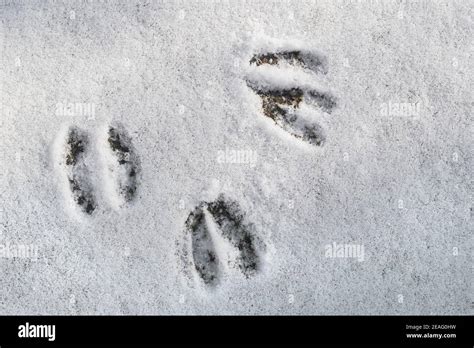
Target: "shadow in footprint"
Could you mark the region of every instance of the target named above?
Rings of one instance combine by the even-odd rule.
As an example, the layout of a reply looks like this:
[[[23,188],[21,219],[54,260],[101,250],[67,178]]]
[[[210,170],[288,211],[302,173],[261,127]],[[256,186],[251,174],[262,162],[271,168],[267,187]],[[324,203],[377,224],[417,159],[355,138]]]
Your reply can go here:
[[[316,53],[310,52],[305,52],[298,50],[288,50],[286,51],[282,51],[270,53],[256,54],[250,60],[250,64],[254,64],[258,66],[266,64],[271,65],[279,65],[281,62],[285,62],[291,65],[311,70],[318,73],[327,74],[327,61],[325,57]]]
[[[107,141],[115,160],[112,166],[116,182],[116,188],[118,191],[118,195],[126,202],[132,201],[136,195],[138,183],[137,177],[139,172],[139,161],[138,157],[133,149],[131,139],[127,134],[125,130],[122,126],[117,125],[108,127],[108,136]]]
[[[323,129],[318,123],[308,121],[296,112],[305,98],[312,97],[312,95],[321,95],[311,91],[306,93],[302,88],[296,88],[277,90],[268,90],[257,87],[253,84],[249,83],[249,87],[262,98],[262,107],[264,116],[272,119],[275,124],[293,136],[306,142],[312,145],[322,146],[326,139],[325,133]],[[331,101],[321,98],[321,100],[315,99],[312,101],[322,108],[326,107],[328,109],[334,106]]]
[[[245,276],[249,277],[257,271],[259,267],[259,259],[254,244],[254,239],[255,231],[253,225],[244,223],[244,215],[237,202],[227,199],[221,194],[215,201],[208,204],[208,209],[223,235],[233,246],[239,250],[239,255],[237,261],[238,266]]]
[[[197,206],[194,211],[190,213],[186,222],[186,227],[191,234],[192,250],[194,265],[198,274],[205,284],[210,285],[216,285],[219,279],[219,273],[218,260],[210,234],[202,206]]]
[[[84,156],[89,147],[89,141],[86,133],[75,127],[72,127],[68,130],[66,142],[65,161],[68,181],[72,196],[73,199],[83,212],[91,215],[97,206],[91,183],[89,180],[89,174],[87,166],[84,160]]]

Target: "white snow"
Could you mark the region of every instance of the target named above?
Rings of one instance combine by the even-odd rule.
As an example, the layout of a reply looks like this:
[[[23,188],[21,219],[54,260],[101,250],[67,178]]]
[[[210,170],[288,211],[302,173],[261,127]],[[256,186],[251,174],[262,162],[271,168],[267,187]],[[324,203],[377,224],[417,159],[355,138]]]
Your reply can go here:
[[[458,1],[358,1],[198,1],[37,2],[7,1],[0,5],[0,99],[0,244],[38,245],[38,260],[0,258],[0,314],[472,314],[472,75],[472,2]],[[266,247],[263,271],[248,279],[231,267],[215,289],[205,288],[195,278],[184,222],[199,202],[214,200],[221,193],[237,201]],[[337,99],[337,106],[329,116],[306,104],[297,111],[322,124],[328,139],[323,147],[310,146],[289,135],[262,114],[260,98],[246,86],[246,78],[277,87],[296,85],[331,92]],[[61,161],[66,129],[73,124],[88,133],[95,147],[88,155],[90,178],[96,188],[98,207],[90,217],[81,213],[70,199]],[[113,182],[107,168],[106,128],[118,122],[127,130],[141,163],[138,196],[128,205],[114,196]],[[278,66],[249,66],[252,54],[291,49],[314,52],[327,58],[326,76],[285,64]],[[364,260],[325,257],[325,246],[335,243],[364,246]],[[254,164],[217,161],[219,150],[254,150],[257,160]],[[381,114],[381,104],[420,102],[420,115]],[[221,253],[229,253],[216,230],[215,239]],[[57,103],[74,105],[71,112],[57,112]],[[80,106],[94,104],[93,116]]]

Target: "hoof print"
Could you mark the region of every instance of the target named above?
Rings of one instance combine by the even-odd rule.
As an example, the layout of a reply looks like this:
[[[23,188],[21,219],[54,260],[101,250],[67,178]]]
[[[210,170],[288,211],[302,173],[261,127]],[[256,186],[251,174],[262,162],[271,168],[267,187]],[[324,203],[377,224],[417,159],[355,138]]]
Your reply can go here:
[[[256,232],[253,224],[245,222],[245,215],[241,210],[237,202],[228,199],[221,194],[214,202],[203,202],[194,209],[189,215],[185,224],[187,232],[191,237],[192,259],[195,271],[204,284],[214,286],[221,281],[222,274],[221,263],[226,262],[227,265],[236,265],[239,270],[244,276],[248,278],[256,273],[260,268],[261,264],[259,254],[256,247]],[[215,224],[216,230],[233,249],[236,256],[231,260],[223,260],[219,258],[226,256],[225,253],[219,250],[210,231],[210,224]]]
[[[283,88],[277,88],[270,86],[263,86],[257,81],[248,79],[247,84],[251,90],[261,98],[263,115],[269,118],[279,127],[296,138],[315,146],[320,146],[324,145],[326,138],[325,132],[322,126],[317,122],[308,119],[300,114],[299,110],[303,102],[312,106],[326,114],[331,114],[333,109],[337,107],[337,99],[328,92],[301,87]],[[327,74],[327,63],[326,58],[319,54],[297,50],[289,50],[257,54],[252,57],[249,63],[257,66],[266,65],[277,65],[287,64],[304,69],[310,70],[318,74]]]

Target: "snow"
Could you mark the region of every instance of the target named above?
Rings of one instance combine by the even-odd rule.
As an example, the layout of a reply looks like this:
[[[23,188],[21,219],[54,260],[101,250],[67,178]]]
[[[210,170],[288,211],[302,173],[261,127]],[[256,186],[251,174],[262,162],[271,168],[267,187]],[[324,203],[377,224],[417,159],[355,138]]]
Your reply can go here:
[[[39,258],[0,258],[0,314],[472,314],[472,165],[472,3],[460,1],[210,1],[27,2],[14,0],[0,4],[1,84],[0,151],[0,244],[37,245]],[[263,269],[247,278],[232,267],[223,267],[223,278],[215,288],[202,285],[192,266],[192,251],[184,221],[199,203],[213,201],[221,192],[236,202],[265,245]],[[261,99],[246,85],[249,79],[278,88],[297,86],[331,92],[338,104],[330,115],[305,102],[297,112],[321,124],[327,138],[323,147],[312,146],[292,136],[263,114]],[[92,215],[83,214],[71,198],[62,162],[66,132],[73,125],[87,133],[93,146],[87,154],[87,176],[97,196],[97,208]],[[106,147],[107,128],[113,124],[123,125],[141,162],[136,199],[124,205],[114,188],[116,183],[108,168],[114,160]],[[253,54],[296,49],[326,57],[327,75],[287,64],[258,66],[248,64]],[[325,247],[334,243],[364,246],[364,260],[325,257]],[[257,163],[217,160],[221,151],[253,150]],[[419,114],[380,112],[388,103],[419,103]],[[214,225],[209,227],[222,261],[234,253]],[[71,104],[67,112],[58,112],[58,103]]]

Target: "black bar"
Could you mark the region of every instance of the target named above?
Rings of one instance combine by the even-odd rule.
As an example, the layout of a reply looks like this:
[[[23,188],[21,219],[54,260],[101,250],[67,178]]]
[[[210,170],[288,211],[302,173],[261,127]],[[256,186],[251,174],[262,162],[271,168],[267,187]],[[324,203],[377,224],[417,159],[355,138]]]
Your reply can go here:
[[[474,327],[472,316],[296,316],[251,316],[183,316],[179,317],[173,316],[2,316],[0,320],[0,347],[5,348],[14,345],[21,345],[38,343],[50,345],[91,344],[125,344],[129,345],[152,344],[187,344],[191,345],[202,344],[284,344],[288,345],[303,344],[335,344],[352,345],[356,344],[427,345],[471,346],[474,341],[472,333]],[[26,333],[26,322],[31,331],[31,325],[55,325],[55,332],[54,342],[46,338],[19,337],[20,328]],[[434,335],[454,334],[457,336],[437,338],[425,336],[420,338],[408,338],[406,334]]]

